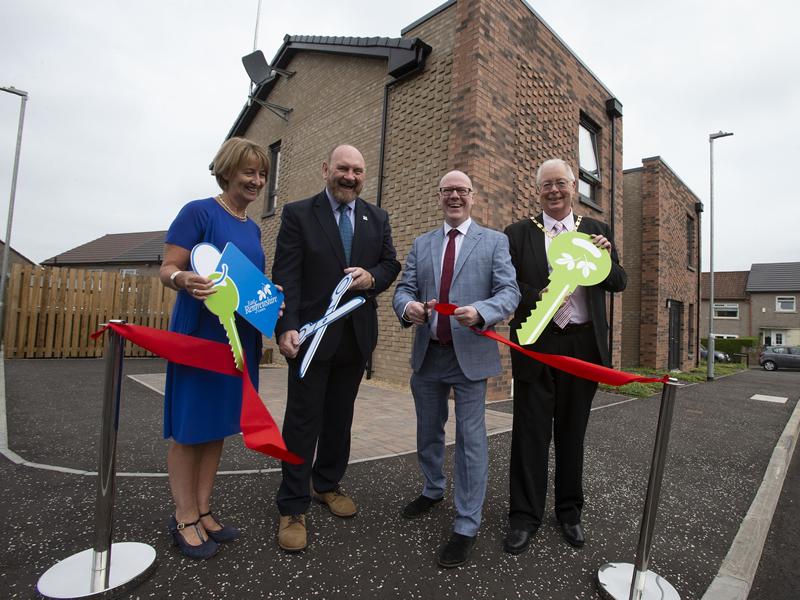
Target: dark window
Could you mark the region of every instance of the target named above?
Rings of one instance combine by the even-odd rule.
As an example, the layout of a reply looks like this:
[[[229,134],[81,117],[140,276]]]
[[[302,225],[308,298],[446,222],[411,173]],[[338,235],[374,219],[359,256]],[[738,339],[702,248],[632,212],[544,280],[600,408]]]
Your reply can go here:
[[[739,305],[735,303],[714,303],[714,319],[739,319]]]
[[[599,127],[587,117],[582,114],[579,126],[579,137],[578,141],[579,161],[578,191],[581,200],[599,209],[598,196],[598,189],[600,185],[601,178],[599,165],[598,138]]]
[[[695,308],[693,304],[689,304],[688,309],[687,327],[688,329],[687,336],[688,334],[688,354],[692,356],[694,352],[695,332],[694,324],[695,318]]]
[[[796,312],[796,296],[776,296],[776,312]]]
[[[687,249],[687,266],[691,268],[695,266],[694,262],[695,256],[695,221],[693,217],[687,214],[686,227]]]
[[[271,166],[269,178],[268,188],[264,203],[263,217],[274,215],[276,207],[276,201],[278,193],[280,170],[281,146],[281,142],[279,141],[269,146],[270,158],[270,166]]]

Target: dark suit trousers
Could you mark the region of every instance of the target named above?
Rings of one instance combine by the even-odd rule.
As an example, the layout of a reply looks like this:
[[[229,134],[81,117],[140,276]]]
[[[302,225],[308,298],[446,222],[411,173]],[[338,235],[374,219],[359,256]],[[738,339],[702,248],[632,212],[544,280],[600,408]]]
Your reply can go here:
[[[341,341],[335,353],[328,360],[313,359],[303,379],[299,378],[300,356],[289,363],[287,403],[282,435],[288,449],[304,459],[304,463],[297,466],[282,462],[282,480],[276,499],[281,516],[306,513],[311,500],[309,485],[310,480],[317,492],[327,492],[336,489],[345,472],[349,460],[354,403],[365,368],[366,359],[359,350],[351,320],[344,323]]]
[[[510,472],[510,506],[509,521],[512,528],[535,530],[542,522],[547,492],[549,449],[552,435],[555,452],[555,514],[560,523],[574,524],[579,522],[583,505],[582,479],[585,432],[597,383],[575,377],[538,362],[531,380],[514,380],[512,442]],[[601,362],[592,328],[565,334],[554,334],[549,327],[532,348],[541,352],[570,356],[598,364]]]

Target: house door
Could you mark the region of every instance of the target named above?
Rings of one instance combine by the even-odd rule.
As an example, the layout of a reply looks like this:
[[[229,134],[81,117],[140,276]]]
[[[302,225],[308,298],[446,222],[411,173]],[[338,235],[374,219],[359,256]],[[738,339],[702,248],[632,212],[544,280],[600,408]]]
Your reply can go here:
[[[668,369],[680,369],[682,361],[681,335],[682,325],[683,303],[671,299],[668,304],[669,310],[669,342]]]

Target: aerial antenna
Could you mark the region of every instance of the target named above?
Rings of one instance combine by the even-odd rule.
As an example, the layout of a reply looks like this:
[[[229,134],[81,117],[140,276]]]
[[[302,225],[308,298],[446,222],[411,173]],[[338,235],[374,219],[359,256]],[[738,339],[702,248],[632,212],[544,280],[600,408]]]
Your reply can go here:
[[[254,34],[253,45],[253,52],[256,52],[257,48],[258,40],[259,29],[262,0],[258,0],[257,11],[255,22]],[[248,97],[252,97],[254,89],[255,83],[251,80],[250,84],[249,89]]]

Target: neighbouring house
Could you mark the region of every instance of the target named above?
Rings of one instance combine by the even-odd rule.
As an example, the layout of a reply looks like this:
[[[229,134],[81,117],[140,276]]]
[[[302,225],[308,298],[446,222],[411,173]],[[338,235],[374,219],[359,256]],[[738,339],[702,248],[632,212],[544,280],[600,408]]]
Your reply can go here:
[[[29,265],[36,265],[36,263],[15,250],[13,247],[9,247],[8,269],[10,270],[12,265],[16,264],[20,264],[24,266]],[[5,243],[2,241],[0,241],[0,255],[1,257],[5,250]]]
[[[698,364],[700,292],[700,216],[704,207],[699,199],[660,156],[642,159],[642,167],[623,170],[625,226],[624,230],[625,266],[628,277],[628,287],[622,295],[622,366],[645,366],[660,369],[688,370]]]
[[[800,345],[800,313],[797,305],[800,294],[800,262],[752,264],[750,271],[714,272],[714,314],[713,331],[715,338],[755,337],[761,345]],[[708,336],[709,298],[709,273],[705,271],[702,275],[703,308],[701,312],[701,332],[703,338]]]
[[[117,271],[124,275],[156,276],[163,258],[166,231],[151,231],[114,234],[108,234],[43,261],[41,265],[57,267],[66,267],[94,271]]]
[[[500,230],[513,222],[539,213],[534,168],[546,159],[560,156],[571,163],[579,180],[580,197],[575,212],[604,221],[617,231],[616,243],[624,262],[621,103],[524,0],[450,0],[401,30],[399,38],[361,38],[287,35],[271,62],[271,76],[254,90],[254,101],[245,105],[227,135],[249,137],[269,148],[273,166],[259,217],[269,265],[284,204],[316,194],[322,189],[321,164],[335,143],[350,143],[365,155],[368,176],[361,196],[390,212],[395,246],[403,262],[415,237],[441,224],[442,217],[435,194],[439,178],[453,168],[470,174],[476,191],[473,217],[482,224]],[[401,329],[391,308],[392,287],[379,298],[380,338],[370,366],[378,378],[407,384],[412,331]],[[619,367],[622,305],[619,299],[610,309],[613,363]],[[505,354],[505,374],[489,382],[489,399],[509,397],[511,380],[510,361]]]

